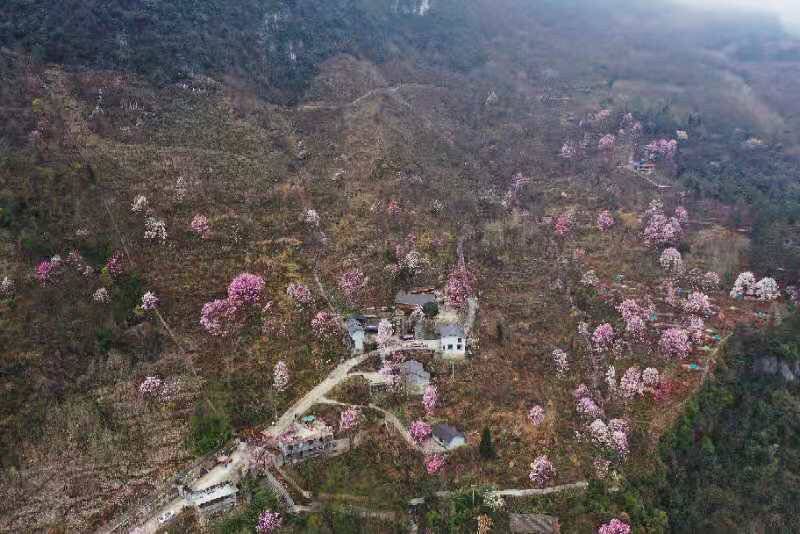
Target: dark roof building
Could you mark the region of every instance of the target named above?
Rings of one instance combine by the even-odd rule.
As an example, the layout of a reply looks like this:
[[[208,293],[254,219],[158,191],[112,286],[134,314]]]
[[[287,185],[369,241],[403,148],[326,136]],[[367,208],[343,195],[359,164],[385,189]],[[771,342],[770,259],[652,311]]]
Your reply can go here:
[[[465,338],[465,333],[464,328],[459,324],[444,324],[439,327],[440,336],[444,338],[448,337]]]
[[[560,528],[558,518],[552,516],[541,514],[525,514],[509,513],[509,528],[511,533],[526,534],[559,534]]]
[[[423,306],[427,303],[436,302],[436,298],[434,294],[430,292],[414,293],[409,293],[401,291],[396,294],[395,301],[395,305],[399,306],[415,308],[418,306]]]
[[[437,424],[432,426],[432,433],[434,440],[446,449],[453,449],[465,445],[466,441],[465,435],[456,429],[456,428],[446,424]]]

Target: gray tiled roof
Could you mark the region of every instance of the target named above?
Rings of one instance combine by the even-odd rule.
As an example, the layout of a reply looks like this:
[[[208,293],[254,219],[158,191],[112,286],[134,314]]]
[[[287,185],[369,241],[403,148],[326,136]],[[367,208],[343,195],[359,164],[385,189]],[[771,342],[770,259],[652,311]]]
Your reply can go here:
[[[441,337],[465,337],[465,333],[463,327],[458,324],[446,324],[439,327],[439,332]]]
[[[541,514],[523,514],[511,513],[509,516],[509,528],[511,533],[528,534],[557,534],[559,531],[557,518],[552,516]]]
[[[450,443],[453,439],[458,437],[465,438],[464,434],[458,431],[456,428],[446,424],[437,424],[432,426],[432,434],[440,441],[445,444]]]
[[[396,294],[395,300],[395,304],[411,306],[422,306],[427,303],[436,301],[435,296],[431,293],[407,293],[401,291]]]

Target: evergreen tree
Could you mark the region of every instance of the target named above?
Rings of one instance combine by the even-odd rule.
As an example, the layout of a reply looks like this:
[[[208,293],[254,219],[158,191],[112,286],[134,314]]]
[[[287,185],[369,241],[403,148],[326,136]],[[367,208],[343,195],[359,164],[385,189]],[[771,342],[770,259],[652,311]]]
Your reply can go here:
[[[493,442],[491,432],[488,426],[483,429],[481,441],[479,447],[479,452],[482,458],[489,460],[496,458],[496,453]]]

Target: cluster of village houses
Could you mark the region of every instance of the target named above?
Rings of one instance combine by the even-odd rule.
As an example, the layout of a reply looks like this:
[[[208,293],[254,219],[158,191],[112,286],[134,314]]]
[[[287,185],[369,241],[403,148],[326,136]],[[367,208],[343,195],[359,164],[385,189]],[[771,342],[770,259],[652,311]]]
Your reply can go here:
[[[440,292],[431,288],[397,292],[393,307],[365,310],[364,314],[351,315],[345,321],[350,349],[355,356],[378,348],[377,336],[379,323],[383,320],[389,320],[392,324],[394,336],[380,353],[383,360],[394,352],[408,350],[431,352],[440,358],[455,361],[466,359],[471,350],[468,334],[475,311],[467,312],[467,325],[461,314],[447,305],[447,300]],[[278,461],[282,463],[296,463],[311,458],[330,454],[337,449],[333,429],[323,421],[309,416],[292,424],[289,430],[278,440],[279,456]],[[419,360],[407,359],[397,365],[398,374],[407,395],[422,396],[432,377]],[[444,450],[450,450],[466,444],[465,435],[449,424],[434,424],[432,428],[432,440]],[[394,377],[376,372],[357,373],[369,382],[371,395],[387,390],[394,382]],[[436,312],[434,317],[416,321],[411,315],[427,306],[433,306]],[[470,300],[470,308],[477,306],[476,300]]]
[[[463,360],[471,353],[470,332],[477,308],[477,299],[470,300],[466,318],[450,307],[442,293],[429,288],[397,293],[393,306],[379,309],[367,309],[364,314],[354,315],[345,319],[349,347],[354,356],[377,349],[378,326],[381,320],[388,320],[392,323],[394,335],[378,352],[383,360],[398,352],[426,352],[438,358],[454,361]],[[277,465],[296,464],[310,459],[334,454],[344,449],[335,437],[334,428],[310,414],[290,424],[286,432],[271,441],[273,460]],[[215,515],[231,509],[237,503],[238,489],[234,483],[228,481],[197,491],[192,491],[188,486],[178,485],[178,493],[205,515]],[[399,379],[407,395],[421,396],[430,383],[431,375],[419,360],[405,359],[397,365]],[[441,450],[448,451],[467,444],[465,435],[453,426],[443,423],[432,425],[431,441]],[[369,382],[371,395],[385,391],[393,382],[394,378],[378,372],[358,372],[352,376],[362,376]],[[420,320],[418,309],[436,310],[427,317]],[[228,456],[220,456],[221,462]]]

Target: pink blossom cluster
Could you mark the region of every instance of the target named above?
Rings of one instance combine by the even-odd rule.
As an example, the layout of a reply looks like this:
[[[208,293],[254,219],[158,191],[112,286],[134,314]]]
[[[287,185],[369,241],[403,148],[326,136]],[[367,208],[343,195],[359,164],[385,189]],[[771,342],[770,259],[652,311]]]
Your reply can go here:
[[[604,232],[610,229],[615,223],[615,221],[609,210],[604,210],[599,213],[597,218],[596,223],[599,229]]]
[[[191,231],[203,239],[207,239],[210,234],[210,227],[208,219],[205,215],[198,214],[193,217],[190,225]]]
[[[646,368],[642,373],[642,381],[645,386],[651,387],[655,387],[659,384],[660,380],[660,375],[658,369],[654,368]]]
[[[450,273],[445,291],[447,295],[450,305],[456,308],[463,308],[466,304],[468,300],[474,293],[475,278],[467,269],[463,263],[459,263]]]
[[[579,397],[576,403],[576,410],[578,414],[591,418],[597,418],[602,417],[603,413],[602,409],[600,408],[590,396]]]
[[[600,352],[608,350],[612,345],[615,335],[613,327],[609,323],[605,323],[598,326],[594,331],[591,338],[594,350]]]
[[[366,286],[367,278],[361,270],[357,269],[353,269],[342,274],[339,281],[339,288],[347,298],[352,298]]]
[[[684,308],[686,312],[699,316],[708,316],[712,314],[711,304],[708,295],[698,291],[694,291],[688,295],[686,302],[684,304]]]
[[[602,458],[597,458],[593,460],[593,467],[595,474],[596,478],[602,480],[606,479],[608,475],[611,463],[610,461]]]
[[[688,211],[682,206],[677,206],[674,212],[674,215],[681,225],[685,225],[688,223],[689,219]]]
[[[528,413],[528,417],[531,422],[534,426],[538,426],[544,421],[545,415],[545,411],[543,407],[539,405],[535,405],[531,407]]]
[[[642,372],[636,365],[627,369],[620,380],[619,389],[623,398],[630,399],[638,395],[642,395],[644,391],[644,384],[642,380]]]
[[[326,311],[319,311],[314,317],[311,322],[311,326],[314,333],[318,338],[329,338],[337,334],[340,330],[337,317]]]
[[[672,243],[676,241],[680,236],[683,230],[678,215],[669,218],[665,215],[663,209],[663,204],[657,200],[653,200],[644,215],[646,224],[643,235],[645,245],[650,246]]]
[[[435,385],[429,384],[425,389],[423,394],[422,403],[426,413],[429,416],[431,416],[436,408],[438,403],[438,391]]]
[[[431,435],[432,431],[432,427],[428,424],[420,420],[418,420],[411,423],[409,431],[413,439],[420,443],[427,439]]]
[[[752,272],[747,271],[739,274],[730,293],[730,298],[755,297],[757,293],[756,288],[756,278]]]
[[[618,519],[615,518],[607,523],[600,526],[598,530],[598,534],[630,534],[631,530],[630,526]]]
[[[636,340],[643,341],[646,334],[646,323],[649,317],[653,312],[652,306],[648,308],[642,307],[633,299],[625,299],[616,309],[621,315],[626,325],[626,334]]]
[[[298,307],[304,307],[312,303],[313,299],[312,294],[309,288],[303,284],[291,282],[287,287],[286,292]]]
[[[564,350],[556,348],[552,353],[552,357],[556,368],[556,372],[560,375],[562,375],[569,370],[569,366],[567,353]]]
[[[121,251],[115,251],[111,257],[106,261],[105,267],[108,273],[113,276],[118,276],[124,272],[124,267],[123,256]]]
[[[160,303],[159,298],[151,291],[147,291],[142,297],[141,302],[141,306],[142,310],[147,311],[152,311],[157,309]]]
[[[260,276],[249,273],[241,273],[234,278],[229,285],[228,290],[228,298],[230,302],[238,308],[247,305],[253,305],[258,303],[262,296],[265,285],[264,279]]]
[[[200,324],[205,331],[211,335],[217,337],[221,337],[229,335],[236,320],[238,309],[236,305],[229,299],[218,299],[204,304],[201,313]]]
[[[283,524],[283,517],[277,512],[265,511],[260,514],[256,530],[257,534],[270,534],[279,529]]]
[[[715,272],[710,271],[703,275],[702,283],[702,287],[707,290],[713,290],[718,288],[721,282],[720,276]]]
[[[780,291],[777,282],[774,278],[766,277],[757,282],[755,288],[758,299],[764,301],[769,301],[777,299],[780,295]]]
[[[606,134],[599,140],[598,145],[598,150],[603,152],[607,152],[613,151],[616,143],[616,137],[611,134]]]
[[[536,458],[530,466],[531,470],[529,474],[529,478],[534,485],[541,488],[554,479],[556,474],[555,468],[546,455],[541,455]]]
[[[289,372],[287,364],[284,360],[279,360],[274,367],[273,372],[273,386],[276,392],[281,392],[285,391],[289,383]]]
[[[41,261],[37,266],[35,275],[38,281],[43,285],[52,282],[56,275],[60,274],[63,265],[63,261],[60,256],[56,255],[48,260]]]
[[[650,160],[661,159],[668,161],[672,161],[677,153],[678,145],[676,140],[659,139],[650,143],[651,144],[646,145],[645,150]]]
[[[340,413],[340,418],[339,427],[340,431],[348,431],[358,426],[361,420],[362,416],[361,410],[356,407],[352,406],[347,408]]]
[[[686,358],[691,350],[691,345],[688,333],[684,330],[679,328],[668,328],[662,335],[659,344],[660,349],[663,355],[669,358],[676,359],[682,359]]]
[[[142,382],[139,386],[138,390],[141,395],[145,397],[151,397],[156,396],[159,392],[162,386],[162,381],[159,377],[155,376],[147,376]]]
[[[425,457],[425,464],[426,470],[429,475],[432,475],[436,473],[444,466],[445,462],[445,458],[443,455],[436,454]]]
[[[664,249],[660,257],[659,262],[664,270],[672,274],[681,274],[684,270],[684,266],[681,253],[676,249],[672,247]]]
[[[565,236],[570,233],[572,226],[573,221],[571,213],[564,213],[557,216],[554,221],[554,231],[556,235],[561,237]]]

